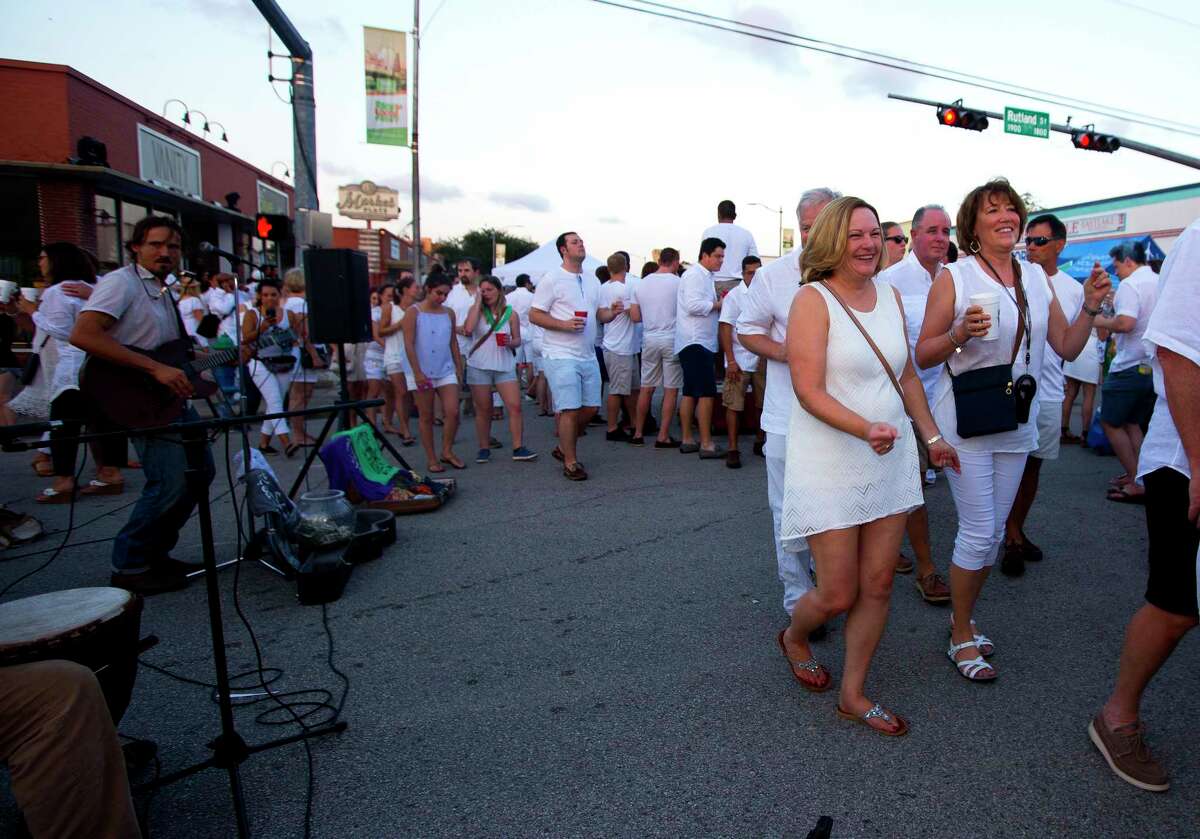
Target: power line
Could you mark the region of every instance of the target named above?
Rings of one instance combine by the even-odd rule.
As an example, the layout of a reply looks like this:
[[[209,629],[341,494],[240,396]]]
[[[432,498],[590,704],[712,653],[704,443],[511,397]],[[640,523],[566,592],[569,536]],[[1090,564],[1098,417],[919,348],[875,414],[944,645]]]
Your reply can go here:
[[[1108,0],[1113,4],[1132,9],[1176,23],[1198,29],[1200,29],[1200,23],[1198,23],[1131,2],[1126,2],[1126,0]]]
[[[591,0],[597,3],[644,14],[808,50],[828,55],[845,58],[913,74],[1006,94],[1067,108],[1083,108],[1098,115],[1168,131],[1200,137],[1200,126],[1166,120],[1132,111],[1116,113],[1103,109],[1108,107],[1080,100],[1052,98],[1053,94],[1035,89],[1009,85],[1001,81],[842,45],[736,20],[710,15],[646,0],[633,1],[682,13],[678,15],[627,5],[609,0]],[[772,33],[768,35],[746,30],[747,28]],[[709,20],[745,28],[731,28]],[[795,40],[809,42],[796,44]]]

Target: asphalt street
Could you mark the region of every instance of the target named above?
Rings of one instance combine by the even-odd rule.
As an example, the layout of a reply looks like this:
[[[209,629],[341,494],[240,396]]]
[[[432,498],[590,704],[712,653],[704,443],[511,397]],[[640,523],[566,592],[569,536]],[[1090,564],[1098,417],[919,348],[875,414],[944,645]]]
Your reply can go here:
[[[459,472],[460,492],[442,511],[399,519],[399,542],[380,561],[357,567],[342,599],[327,607],[336,663],[352,680],[343,710],[349,731],[314,743],[313,836],[804,836],[822,814],[833,817],[835,837],[1194,837],[1200,834],[1200,754],[1194,729],[1200,633],[1187,638],[1151,688],[1144,709],[1151,745],[1173,774],[1169,794],[1142,793],[1113,777],[1084,731],[1111,685],[1125,622],[1141,601],[1146,563],[1144,511],[1104,501],[1103,487],[1118,464],[1073,447],[1043,470],[1042,490],[1026,530],[1047,555],[1021,579],[989,579],[976,617],[995,642],[998,682],[981,686],[962,680],[946,657],[948,609],[921,603],[910,577],[897,577],[890,620],[867,685],[872,696],[908,717],[909,737],[888,739],[835,717],[836,692],[809,695],[794,682],[774,640],[785,623],[771,540],[763,464],[743,441],[744,469],[666,451],[606,443],[600,428],[580,442],[590,481],[569,483],[552,458],[551,420],[529,417],[529,444],[542,454],[536,463],[513,463],[502,450],[493,463]],[[220,572],[231,669],[256,666],[248,632],[232,609],[234,586],[268,667],[281,668],[278,691],[325,688],[339,698],[344,687],[330,669],[321,608],[297,604],[294,586],[254,564]],[[121,732],[157,741],[164,773],[202,759],[219,723],[209,690],[142,669]],[[126,495],[80,503],[69,548],[5,598],[107,583],[110,543],[142,481],[133,471]],[[294,745],[250,757],[241,770],[255,836],[294,837],[303,833],[307,779],[305,747]],[[143,660],[204,683],[214,679],[204,589],[196,582],[187,590],[148,599],[142,627],[162,640]],[[155,837],[235,836],[227,775],[208,770],[159,791],[148,803]],[[0,455],[1,500],[27,512],[39,487],[23,453]],[[942,479],[928,493],[936,564],[945,570],[956,524],[948,488]],[[227,495],[214,504],[219,560],[236,556],[234,513]],[[294,729],[255,723],[266,703],[236,711],[240,733],[256,744]],[[63,539],[67,507],[38,508],[52,535],[18,553],[51,550]],[[0,557],[0,588],[51,555],[13,558]],[[815,652],[839,678],[843,640],[839,626]],[[12,835],[17,818],[5,783],[0,785],[0,835]],[[193,519],[174,556],[200,562],[199,532]],[[460,432],[459,455],[474,454],[470,426]],[[294,475],[299,463],[273,457],[282,476]],[[222,466],[212,495],[228,490]]]

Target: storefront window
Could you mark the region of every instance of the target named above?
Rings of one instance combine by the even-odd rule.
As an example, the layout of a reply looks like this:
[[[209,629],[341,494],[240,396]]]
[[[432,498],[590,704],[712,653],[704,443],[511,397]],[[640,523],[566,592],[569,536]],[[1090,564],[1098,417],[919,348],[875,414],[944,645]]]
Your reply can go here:
[[[95,216],[97,251],[96,255],[100,263],[102,273],[113,270],[121,265],[120,246],[117,227],[117,200],[107,196],[95,195]]]
[[[120,211],[121,227],[121,245],[131,241],[134,228],[138,222],[147,215],[147,209],[143,206],[127,202],[122,202]],[[129,255],[126,251],[121,254],[123,260],[128,259]]]

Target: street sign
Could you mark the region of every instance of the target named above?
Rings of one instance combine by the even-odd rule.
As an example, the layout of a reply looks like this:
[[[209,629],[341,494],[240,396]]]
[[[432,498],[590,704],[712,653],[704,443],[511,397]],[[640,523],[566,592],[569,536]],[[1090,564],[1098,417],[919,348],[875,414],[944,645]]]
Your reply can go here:
[[[1049,138],[1050,128],[1050,119],[1048,113],[1005,106],[1004,129],[1006,133],[1042,138]]]

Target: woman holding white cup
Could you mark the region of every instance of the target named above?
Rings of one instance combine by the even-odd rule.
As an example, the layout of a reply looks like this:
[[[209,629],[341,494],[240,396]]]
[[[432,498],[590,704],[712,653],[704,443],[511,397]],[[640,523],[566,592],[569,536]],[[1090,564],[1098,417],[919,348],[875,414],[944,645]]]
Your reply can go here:
[[[951,640],[947,654],[964,678],[974,681],[991,681],[997,671],[984,660],[996,650],[991,641],[980,633],[973,619],[973,609],[1003,541],[1005,522],[1014,501],[1028,454],[1038,446],[1036,380],[1047,342],[1065,360],[1075,359],[1088,341],[1093,320],[1111,283],[1098,264],[1086,283],[1083,314],[1069,325],[1040,266],[1017,262],[1014,254],[1028,215],[1020,195],[1005,179],[998,179],[971,190],[958,210],[956,230],[961,257],[942,271],[932,285],[916,354],[917,363],[925,369],[945,364],[933,398],[932,413],[945,438],[959,453],[961,473],[946,472],[959,518],[950,574],[952,607]]]

